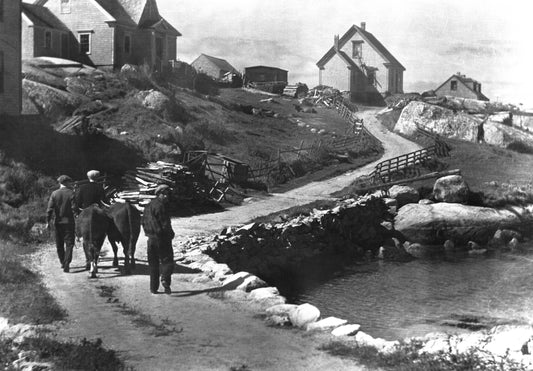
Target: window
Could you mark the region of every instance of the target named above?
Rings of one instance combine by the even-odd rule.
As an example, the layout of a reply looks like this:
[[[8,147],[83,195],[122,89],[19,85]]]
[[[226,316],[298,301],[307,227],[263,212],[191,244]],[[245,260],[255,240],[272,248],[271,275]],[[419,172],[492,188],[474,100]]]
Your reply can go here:
[[[367,73],[367,80],[369,85],[374,86],[376,85],[376,71],[374,70],[368,70]]]
[[[71,5],[70,0],[61,0],[60,5],[60,10],[61,14],[66,14],[71,13]]]
[[[0,93],[3,93],[4,91],[4,55],[3,51],[0,51]]]
[[[91,33],[80,33],[79,36],[79,44],[80,54],[84,55],[85,54],[91,54]]]
[[[51,31],[45,31],[44,36],[44,48],[49,49],[51,49],[52,45],[52,35]]]
[[[352,58],[362,58],[362,41],[352,41]]]
[[[451,80],[450,88],[452,91],[456,91],[457,89],[457,81],[453,80],[452,82]]]
[[[130,54],[131,52],[131,36],[129,35],[125,35],[124,40],[124,50],[125,54]]]

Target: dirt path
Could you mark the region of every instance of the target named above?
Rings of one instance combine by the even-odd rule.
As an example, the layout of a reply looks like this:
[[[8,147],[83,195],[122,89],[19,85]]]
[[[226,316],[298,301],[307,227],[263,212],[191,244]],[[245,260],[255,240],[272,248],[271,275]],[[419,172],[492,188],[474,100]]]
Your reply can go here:
[[[212,283],[191,283],[196,274],[188,273],[186,267],[178,266],[173,278],[173,295],[150,295],[148,288],[148,269],[146,261],[146,238],[141,236],[137,249],[140,260],[134,275],[122,277],[111,265],[109,245],[104,245],[99,279],[89,281],[87,272],[81,270],[84,264],[83,253],[79,242],[74,252],[74,258],[70,275],[61,272],[53,246],[47,246],[34,257],[34,267],[43,273],[44,282],[68,313],[68,320],[58,326],[57,332],[60,337],[76,339],[102,339],[105,347],[116,350],[128,365],[137,370],[227,370],[245,365],[251,370],[358,370],[363,369],[352,362],[331,356],[315,349],[322,339],[317,335],[311,335],[301,331],[267,327],[247,305],[237,300],[221,300],[203,291],[211,287]],[[190,237],[220,231],[223,226],[242,224],[255,217],[323,198],[349,184],[356,176],[370,172],[375,163],[352,172],[323,182],[316,182],[283,194],[277,194],[217,213],[173,220],[173,226],[178,237],[175,242],[180,243]],[[385,145],[385,159],[418,149],[416,145],[388,132],[378,124],[374,117],[376,110],[363,112],[365,123],[371,132]]]

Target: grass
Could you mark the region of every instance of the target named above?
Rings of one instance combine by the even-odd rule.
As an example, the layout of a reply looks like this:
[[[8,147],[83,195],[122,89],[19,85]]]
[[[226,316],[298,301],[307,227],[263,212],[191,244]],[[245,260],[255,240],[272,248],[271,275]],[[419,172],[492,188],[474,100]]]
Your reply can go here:
[[[19,351],[26,351],[26,361],[33,362],[52,363],[55,370],[87,370],[116,371],[129,370],[117,356],[115,352],[102,347],[102,342],[99,338],[94,341],[84,339],[80,342],[60,342],[42,335],[40,336],[26,339],[20,344],[14,345],[11,340],[0,339],[0,365],[4,366],[6,370],[17,370],[12,364],[18,357]]]
[[[49,324],[56,321],[65,319],[66,313],[49,293],[44,285],[42,284],[39,276],[24,266],[22,262],[24,253],[28,253],[34,251],[26,245],[21,245],[17,243],[2,241],[0,244],[0,296],[2,299],[0,302],[0,316],[7,317],[13,322],[33,324]]]
[[[389,353],[381,353],[375,347],[356,344],[348,344],[338,341],[333,341],[318,348],[332,355],[354,360],[368,367],[399,371],[470,371],[474,370],[487,371],[499,371],[503,370],[512,371],[526,370],[526,368],[513,361],[508,357],[497,359],[493,357],[486,357],[481,353],[474,350],[464,353],[454,353],[418,354],[423,344],[418,342],[403,343],[396,349]]]

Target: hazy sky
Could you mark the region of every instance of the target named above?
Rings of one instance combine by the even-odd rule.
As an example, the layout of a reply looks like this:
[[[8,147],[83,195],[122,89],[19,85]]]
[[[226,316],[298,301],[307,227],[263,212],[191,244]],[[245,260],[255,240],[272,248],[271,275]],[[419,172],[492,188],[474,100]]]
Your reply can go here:
[[[315,64],[332,45],[334,34],[343,35],[352,25],[366,22],[366,26],[405,67],[404,91],[422,91],[435,88],[455,72],[460,72],[481,82],[483,92],[491,99],[533,107],[533,67],[533,1],[527,0],[472,0],[365,0],[158,0],[159,12],[184,35],[178,39],[178,59],[190,63],[202,53],[225,59],[237,69],[242,70],[247,66],[266,65],[289,70],[289,83],[304,82],[311,87],[318,84],[318,69]]]

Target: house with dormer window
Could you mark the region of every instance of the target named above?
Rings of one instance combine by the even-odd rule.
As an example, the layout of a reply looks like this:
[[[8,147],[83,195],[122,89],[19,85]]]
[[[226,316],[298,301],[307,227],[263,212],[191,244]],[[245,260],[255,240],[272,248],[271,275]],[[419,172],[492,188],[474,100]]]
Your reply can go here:
[[[36,45],[42,43],[36,39],[32,45],[24,45],[24,49],[28,48],[36,50],[32,56],[50,55],[45,53],[51,50],[65,58],[101,68],[119,68],[126,63],[139,65],[146,64],[156,71],[160,71],[176,60],[177,50],[176,40],[181,34],[159,14],[156,0],[36,0],[33,4],[33,14],[37,13],[40,17],[40,28],[44,29],[42,46],[47,50],[37,50]],[[55,44],[54,34],[63,32],[62,26],[68,30],[68,35]],[[46,23],[52,26],[49,16],[45,19],[47,12],[51,13],[57,20],[55,27],[41,27]],[[38,13],[34,7],[46,8]],[[47,37],[52,41],[47,45]]]
[[[392,55],[374,35],[366,30],[366,25],[363,21],[360,26],[353,25],[342,37],[335,35],[334,44],[317,63],[319,70],[319,84],[333,87],[343,91],[349,91],[351,100],[375,104],[382,104],[384,97],[390,94],[403,93],[403,73],[405,69],[401,63]]]
[[[21,112],[22,92],[21,81],[21,31],[20,27],[21,17],[20,2],[11,0],[0,0],[0,115],[9,114],[7,115],[18,116]]]

